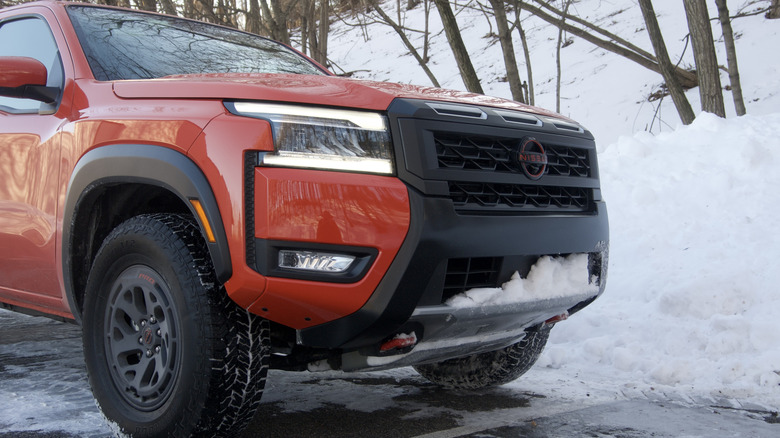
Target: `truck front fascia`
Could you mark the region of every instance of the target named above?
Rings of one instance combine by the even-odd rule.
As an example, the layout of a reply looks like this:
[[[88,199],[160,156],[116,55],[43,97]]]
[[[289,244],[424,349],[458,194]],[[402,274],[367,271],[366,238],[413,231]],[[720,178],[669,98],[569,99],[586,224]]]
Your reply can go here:
[[[360,310],[346,317],[298,331],[299,341],[304,345],[351,350],[377,345],[395,334],[424,309],[441,309],[448,298],[460,292],[450,283],[465,269],[466,277],[471,276],[473,265],[484,278],[479,282],[465,281],[460,291],[474,287],[498,287],[517,270],[524,277],[539,257],[586,253],[591,261],[590,272],[599,277],[600,294],[603,290],[606,278],[606,262],[609,239],[606,205],[601,198],[593,135],[579,126],[549,117],[479,106],[457,104],[447,105],[411,99],[396,99],[388,109],[398,176],[408,187],[411,217],[409,233],[393,263],[369,300]],[[531,179],[513,156],[522,153],[521,142],[531,136],[544,145],[547,167],[540,176]],[[551,304],[549,308],[537,309],[539,314],[553,316],[562,309],[578,310],[590,302],[589,298],[582,303]]]
[[[232,276],[232,268],[226,234],[216,200],[206,177],[197,165],[185,155],[170,148],[140,144],[116,144],[93,149],[82,156],[72,172],[68,187],[63,217],[62,246],[61,250],[65,290],[72,313],[80,321],[80,313],[74,285],[72,255],[73,236],[77,225],[76,218],[82,208],[90,208],[90,199],[101,187],[124,184],[143,184],[159,187],[179,197],[197,220],[205,237],[206,232],[200,216],[191,201],[197,199],[211,227],[214,239],[208,246],[218,280],[224,282]]]

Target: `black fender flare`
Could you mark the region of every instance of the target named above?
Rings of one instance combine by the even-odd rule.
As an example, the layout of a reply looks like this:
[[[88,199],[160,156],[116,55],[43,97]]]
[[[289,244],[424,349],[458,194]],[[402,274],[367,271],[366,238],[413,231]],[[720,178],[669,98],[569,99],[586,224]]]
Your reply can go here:
[[[71,257],[75,224],[74,220],[81,201],[88,193],[102,186],[129,183],[153,185],[167,190],[179,197],[190,210],[205,236],[204,225],[190,200],[199,200],[213,231],[215,242],[208,242],[208,249],[212,259],[218,281],[224,284],[232,275],[232,267],[227,237],[216,199],[206,176],[192,160],[180,152],[166,147],[141,144],[116,144],[96,148],[83,155],[76,164],[69,181],[64,206],[61,249],[64,286],[69,306],[76,320],[80,322],[81,318],[76,298]]]

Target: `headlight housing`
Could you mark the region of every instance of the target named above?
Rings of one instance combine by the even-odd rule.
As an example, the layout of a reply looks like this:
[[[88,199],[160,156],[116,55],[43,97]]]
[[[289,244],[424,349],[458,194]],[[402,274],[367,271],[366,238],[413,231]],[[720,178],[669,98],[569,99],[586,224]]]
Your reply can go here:
[[[262,154],[260,165],[282,167],[295,167],[381,174],[390,174],[394,173],[392,148],[386,116],[375,112],[326,108],[295,105],[250,102],[226,102],[226,107],[234,114],[268,120],[272,125],[275,149],[273,153]]]

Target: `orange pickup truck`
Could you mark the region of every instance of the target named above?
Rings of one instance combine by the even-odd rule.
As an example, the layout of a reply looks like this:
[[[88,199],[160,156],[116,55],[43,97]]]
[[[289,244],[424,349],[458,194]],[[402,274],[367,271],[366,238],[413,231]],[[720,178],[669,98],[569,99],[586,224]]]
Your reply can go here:
[[[505,383],[526,372],[540,354],[553,325],[592,302],[605,288],[609,236],[606,208],[601,195],[594,138],[579,124],[556,114],[506,100],[454,91],[341,78],[287,46],[237,30],[169,16],[65,2],[35,2],[0,10],[0,307],[80,323],[90,384],[103,414],[124,434],[135,436],[230,436],[239,433],[257,409],[269,367],[288,370],[370,370],[413,365],[427,379],[447,387],[474,388]],[[548,275],[548,281],[530,281],[536,275]]]

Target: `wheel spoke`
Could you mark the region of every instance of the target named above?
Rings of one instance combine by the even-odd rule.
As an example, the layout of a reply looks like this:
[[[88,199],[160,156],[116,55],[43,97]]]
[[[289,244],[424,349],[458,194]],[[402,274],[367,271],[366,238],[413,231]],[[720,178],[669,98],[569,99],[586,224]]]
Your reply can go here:
[[[114,331],[114,336],[110,340],[113,353],[118,356],[132,354],[138,352],[142,352],[143,347],[139,341],[139,335],[134,333],[132,336],[116,336],[116,331]]]

